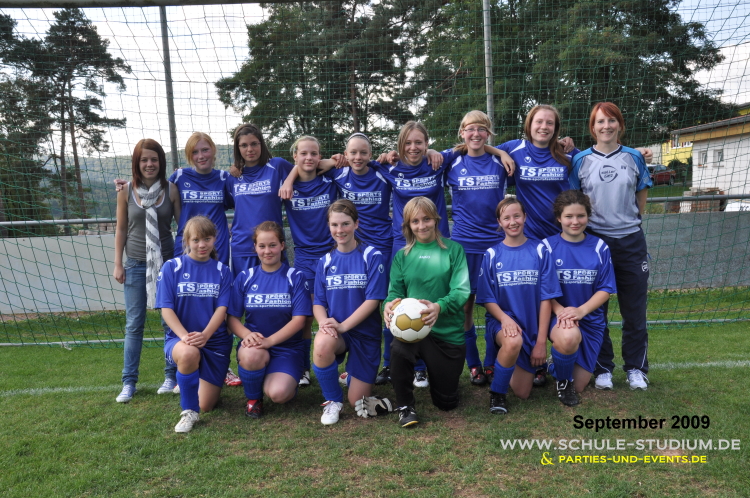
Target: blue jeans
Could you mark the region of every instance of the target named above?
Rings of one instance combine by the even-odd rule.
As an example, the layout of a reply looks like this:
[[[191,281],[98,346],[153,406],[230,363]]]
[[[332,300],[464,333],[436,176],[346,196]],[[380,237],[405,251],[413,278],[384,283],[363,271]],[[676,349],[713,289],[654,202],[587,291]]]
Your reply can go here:
[[[136,384],[139,376],[139,366],[141,354],[146,316],[147,295],[146,288],[146,262],[129,259],[124,264],[125,273],[124,294],[126,313],[126,319],[124,349],[124,366],[122,372],[122,384]],[[176,379],[176,365],[170,365],[165,359],[165,377]],[[161,325],[165,327],[163,320]]]

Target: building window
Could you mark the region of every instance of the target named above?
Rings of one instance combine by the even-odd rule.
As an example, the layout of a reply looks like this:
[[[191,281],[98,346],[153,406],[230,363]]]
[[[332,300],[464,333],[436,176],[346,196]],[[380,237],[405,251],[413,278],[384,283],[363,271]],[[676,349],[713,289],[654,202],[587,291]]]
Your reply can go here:
[[[706,151],[702,151],[699,153],[699,157],[698,166],[701,167],[705,167],[707,162],[708,162],[708,152]]]
[[[672,138],[672,142],[671,144],[672,148],[676,148],[680,146],[679,143],[679,136],[675,135],[673,135]]]
[[[717,167],[723,166],[724,157],[723,156],[723,149],[717,149],[713,151],[714,166]]]

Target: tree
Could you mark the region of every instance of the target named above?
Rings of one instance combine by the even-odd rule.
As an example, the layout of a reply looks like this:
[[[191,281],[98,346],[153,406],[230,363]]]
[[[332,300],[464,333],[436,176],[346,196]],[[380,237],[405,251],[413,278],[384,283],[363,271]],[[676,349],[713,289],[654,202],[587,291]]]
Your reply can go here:
[[[0,74],[0,221],[29,221],[49,218],[49,209],[44,203],[51,174],[38,159],[42,144],[46,140],[51,123],[50,110],[53,98],[49,88],[39,81],[22,72],[12,71]],[[15,21],[7,15],[0,15],[0,59],[4,64],[19,40],[14,35]],[[49,227],[31,226],[0,231],[0,235],[18,236],[41,235],[55,230]]]
[[[640,0],[605,2],[597,0],[509,0],[492,6],[493,58],[496,127],[501,131],[500,141],[519,137],[521,119],[534,104],[545,103],[556,105],[561,112],[568,133],[583,147],[590,143],[587,128],[588,114],[593,103],[605,100],[613,101],[624,111],[628,131],[625,138],[627,143],[641,145],[668,138],[669,130],[731,116],[731,107],[719,101],[719,92],[703,88],[694,77],[698,71],[715,67],[723,58],[700,23],[683,21],[675,9],[678,2],[671,0]],[[455,136],[456,118],[471,108],[484,109],[484,67],[482,46],[481,7],[478,2],[460,0],[445,7],[441,18],[444,22],[428,34],[428,57],[415,68],[415,86],[408,90],[414,95],[424,95],[419,115],[443,136]]]
[[[243,119],[263,127],[274,145],[279,148],[303,133],[338,142],[341,138],[354,131],[376,134],[412,118],[413,114],[406,104],[393,98],[406,84],[410,40],[402,36],[404,32],[401,20],[415,11],[416,2],[374,2],[370,0],[340,0],[335,2],[323,1],[275,4],[269,6],[270,16],[265,22],[248,26],[249,58],[237,73],[216,83],[220,101],[245,113]]]

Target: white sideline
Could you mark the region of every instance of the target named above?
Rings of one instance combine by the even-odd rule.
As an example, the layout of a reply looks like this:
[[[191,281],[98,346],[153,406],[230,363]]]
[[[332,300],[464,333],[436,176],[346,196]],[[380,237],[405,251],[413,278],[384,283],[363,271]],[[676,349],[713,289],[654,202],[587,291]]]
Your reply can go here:
[[[121,384],[107,386],[91,386],[48,388],[41,388],[21,389],[5,391],[0,391],[0,398],[21,395],[40,395],[62,393],[81,393],[109,391],[116,394],[122,388]],[[678,363],[672,362],[651,364],[649,369],[658,370],[675,370],[701,368],[745,368],[750,367],[750,360],[739,360],[737,361],[729,361],[707,362],[703,363],[691,362]],[[161,384],[139,384],[139,387],[149,389],[157,389]]]
[[[122,388],[122,383],[108,386],[87,386],[69,387],[47,388],[38,388],[20,389],[4,391],[0,391],[0,398],[5,397],[9,397],[19,395],[40,395],[62,393],[84,393],[110,391],[116,396]],[[153,389],[157,389],[162,384],[138,384],[138,388]]]

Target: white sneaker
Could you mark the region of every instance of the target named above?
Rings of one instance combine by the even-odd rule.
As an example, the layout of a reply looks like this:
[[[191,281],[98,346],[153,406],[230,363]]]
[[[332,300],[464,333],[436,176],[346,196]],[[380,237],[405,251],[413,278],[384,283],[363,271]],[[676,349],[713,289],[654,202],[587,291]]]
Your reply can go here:
[[[595,381],[595,388],[602,390],[609,390],[613,389],[612,374],[608,372],[606,372],[596,376]]]
[[[180,388],[178,384],[176,384],[172,392],[175,394],[180,394]]]
[[[177,384],[175,379],[165,378],[164,383],[157,389],[157,394],[161,394],[172,393],[174,389]]]
[[[641,370],[637,369],[634,369],[627,372],[628,381],[630,385],[631,390],[635,390],[638,389],[643,390],[647,390],[647,386],[648,380],[645,374]]]
[[[190,432],[194,425],[199,419],[199,413],[192,410],[188,409],[181,412],[181,419],[175,427],[175,433],[185,433]]]
[[[304,371],[301,378],[299,379],[298,386],[302,387],[305,386],[309,386],[311,383],[310,372],[311,371],[308,370]]]
[[[116,398],[116,402],[121,403],[125,403],[129,402],[137,391],[135,385],[131,384],[123,384],[122,390]]]
[[[339,384],[345,387],[347,387],[348,372],[344,372],[339,376],[338,381],[339,379]]]
[[[429,383],[427,375],[425,371],[419,370],[420,371],[415,371],[413,383],[414,386],[420,388],[424,388],[429,386]]]
[[[340,412],[343,408],[343,403],[341,402],[327,401],[321,405],[324,406],[323,416],[322,414],[321,419],[321,423],[324,425],[331,425],[337,423],[339,420],[339,416]]]

